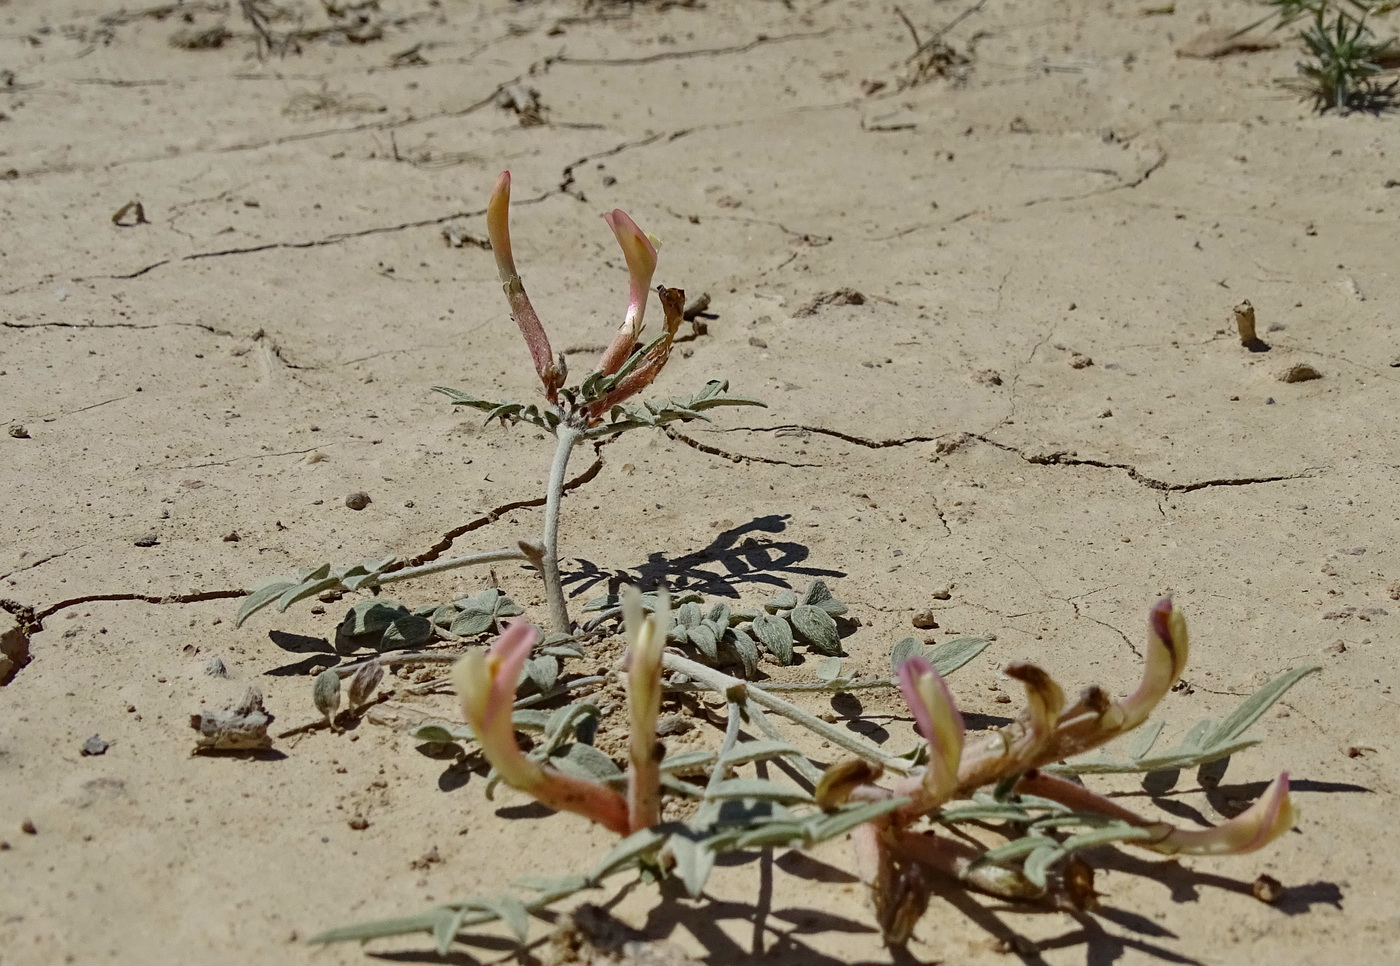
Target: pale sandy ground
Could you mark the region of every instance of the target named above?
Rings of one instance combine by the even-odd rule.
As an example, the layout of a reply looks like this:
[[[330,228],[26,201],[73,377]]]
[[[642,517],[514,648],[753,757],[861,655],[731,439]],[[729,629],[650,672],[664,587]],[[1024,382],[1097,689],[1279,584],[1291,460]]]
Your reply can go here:
[[[1397,393],[1394,118],[1316,116],[1273,82],[1292,73],[1292,50],[1181,60],[1175,48],[1205,30],[1248,23],[1259,9],[1244,3],[1075,0],[990,0],[947,36],[970,59],[961,85],[942,78],[899,92],[912,41],[889,3],[713,0],[703,4],[383,0],[357,44],[332,31],[261,61],[236,3],[183,3],[138,12],[112,0],[0,0],[0,415],[29,437],[0,436],[0,595],[11,613],[36,612],[31,661],[0,696],[0,963],[360,963],[366,950],[303,944],[318,929],[499,888],[524,872],[585,870],[609,840],[573,816],[499,818],[472,780],[382,724],[280,742],[280,760],[192,758],[188,714],[260,685],[281,726],[309,721],[312,655],[283,650],[268,632],[327,637],[344,605],[259,616],[236,632],[231,619],[239,591],[303,564],[421,553],[494,508],[539,496],[549,454],[535,431],[488,429],[426,390],[435,383],[528,400],[533,383],[486,251],[444,243],[444,226],[483,235],[483,201],[498,170],[515,172],[517,256],[560,347],[599,345],[620,316],[625,275],[599,213],[619,205],[665,241],[658,280],[714,297],[709,333],[684,345],[657,391],[681,393],[719,376],[772,408],[727,411],[687,437],[741,458],[736,464],[655,432],[605,446],[595,475],[566,502],[565,556],[580,597],[598,593],[597,574],[678,569],[751,602],[824,574],[865,625],[846,642],[853,667],[877,672],[919,608],[936,608],[932,637],[995,633],[995,647],[953,680],[969,713],[1005,714],[996,667],[1026,657],[1079,684],[1128,685],[1147,605],[1170,591],[1193,620],[1194,663],[1160,712],[1179,730],[1291,666],[1324,664],[1257,727],[1264,745],[1233,760],[1221,794],[1208,799],[1185,774],[1167,804],[1209,820],[1290,768],[1303,814],[1297,831],[1261,855],[1101,871],[1104,913],[1087,918],[934,905],[909,950],[914,960],[999,964],[1008,930],[1026,936],[1029,963],[1380,963],[1400,959],[1392,821],[1396,793]],[[712,902],[660,902],[649,886],[625,897],[619,915],[716,963],[888,962],[839,842],[809,860],[740,867],[715,878]],[[536,531],[539,509],[522,508],[455,539],[452,553],[495,548]],[[1227,330],[1232,305],[1249,298],[1273,352],[1248,354]],[[547,123],[528,127],[491,99],[500,84],[535,88]],[[407,587],[413,606],[475,591],[478,578],[460,574]],[[225,23],[233,33],[219,49],[173,49],[172,34]],[[369,946],[392,962],[434,961],[426,937]],[[943,2],[904,5],[925,36],[964,8]],[[504,587],[542,614],[540,585],[504,567]],[[798,315],[804,302],[846,286],[867,299]],[[1261,872],[1291,889],[1274,908],[1247,893]],[[910,732],[895,703],[865,702],[901,742]],[[1275,377],[1294,360],[1314,364],[1322,379],[1288,385]],[[311,31],[331,24],[318,3],[290,3]],[[118,227],[112,214],[139,199],[150,224]],[[79,756],[94,732],[112,743],[103,757]],[[342,500],[359,489],[375,501],[356,514]],[[203,674],[215,654],[230,668],[227,681]]]

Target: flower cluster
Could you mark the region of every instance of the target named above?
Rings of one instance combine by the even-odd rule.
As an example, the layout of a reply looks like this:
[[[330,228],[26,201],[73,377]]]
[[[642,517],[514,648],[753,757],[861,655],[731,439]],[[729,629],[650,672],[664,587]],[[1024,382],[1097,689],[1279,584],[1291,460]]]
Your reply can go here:
[[[575,416],[585,426],[595,425],[615,406],[649,386],[668,362],[674,337],[683,319],[684,292],[662,286],[657,289],[664,316],[663,335],[647,346],[640,343],[649,289],[657,263],[657,241],[643,232],[628,215],[619,209],[603,215],[623,251],[629,274],[629,300],[624,320],[580,392],[564,390],[568,370],[563,355],[555,356],[545,329],[527,294],[515,264],[509,228],[509,213],[511,178],[508,171],[501,174],[487,204],[488,234],[507,301],[527,346],[548,403],[565,416]]]

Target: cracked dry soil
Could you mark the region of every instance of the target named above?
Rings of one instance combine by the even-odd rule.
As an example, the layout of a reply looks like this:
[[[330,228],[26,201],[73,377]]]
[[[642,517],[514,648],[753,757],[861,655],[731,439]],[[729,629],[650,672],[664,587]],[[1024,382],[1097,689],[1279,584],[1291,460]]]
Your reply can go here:
[[[910,950],[918,961],[1055,963],[1329,963],[1400,959],[1397,867],[1384,852],[1396,804],[1397,377],[1391,308],[1400,296],[1387,239],[1396,208],[1393,118],[1314,117],[1274,86],[1296,57],[1287,47],[1205,61],[1174,55],[1194,35],[1255,20],[1256,5],[1186,0],[1153,10],[1079,0],[990,0],[943,38],[967,60],[950,76],[903,88],[913,44],[889,3],[383,0],[359,5],[288,2],[263,37],[225,0],[154,5],[0,1],[0,321],[1,622],[32,656],[0,694],[0,963],[363,963],[364,950],[303,944],[318,929],[495,889],[525,873],[584,869],[608,841],[570,816],[539,817],[508,792],[487,803],[479,779],[416,751],[389,713],[346,734],[305,732],[265,759],[192,758],[188,716],[260,687],[281,728],[311,719],[310,682],[344,604],[298,608],[232,629],[233,598],[260,579],[308,564],[492,550],[536,531],[548,452],[534,431],[485,428],[426,390],[436,383],[528,400],[527,357],[502,303],[489,254],[469,244],[497,170],[514,171],[516,255],[558,346],[601,343],[622,313],[625,272],[598,214],[618,205],[664,240],[658,281],[713,297],[707,331],[681,345],[657,392],[679,394],[717,376],[770,405],[581,453],[565,508],[564,566],[580,599],[627,575],[673,573],[693,587],[752,601],[822,575],[860,618],[847,667],[876,674],[917,611],[934,611],[933,639],[994,633],[995,647],[952,681],[969,714],[1007,714],[997,665],[1031,658],[1068,683],[1129,684],[1147,604],[1170,591],[1193,620],[1188,684],[1163,704],[1169,737],[1290,666],[1325,664],[1256,727],[1264,745],[1236,758],[1214,791],[1183,774],[1153,802],[1130,780],[1118,788],[1182,821],[1217,821],[1287,767],[1303,814],[1297,833],[1254,857],[1167,863],[1101,856],[1102,912],[1075,918],[936,901]],[[839,844],[810,857],[722,870],[710,902],[656,909],[647,888],[623,897],[613,913],[709,963],[888,962]],[[412,605],[474,593],[479,578],[460,572],[395,589]],[[1247,353],[1232,335],[1231,307],[1251,300],[1271,353]],[[908,719],[886,698],[861,698],[883,741],[910,741]],[[525,571],[498,567],[500,586],[537,614],[543,594]],[[960,13],[952,4],[903,7],[926,37]],[[402,696],[399,715],[454,715],[449,698]],[[1266,872],[1288,889],[1274,907],[1251,899],[1249,883]],[[427,940],[376,944],[373,951],[428,960]],[[1300,361],[1324,378],[1284,384],[1277,372]]]

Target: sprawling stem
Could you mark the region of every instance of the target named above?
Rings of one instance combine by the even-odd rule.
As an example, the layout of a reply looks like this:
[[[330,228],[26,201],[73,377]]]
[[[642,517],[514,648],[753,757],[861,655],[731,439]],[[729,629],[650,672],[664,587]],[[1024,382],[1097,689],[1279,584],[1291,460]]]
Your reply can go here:
[[[468,566],[489,564],[514,560],[527,560],[527,556],[518,549],[513,548],[475,554],[441,561],[435,561],[415,567],[410,567],[384,574],[377,579],[380,585],[406,580]]]
[[[824,739],[868,761],[876,762],[893,772],[907,775],[912,766],[907,760],[885,754],[878,746],[849,732],[830,724],[787,701],[770,694],[749,682],[727,675],[668,651],[663,657],[663,665],[722,693],[728,693],[732,687],[743,689],[748,701],[789,719]]]
[[[580,430],[562,423],[556,430],[557,447],[551,469],[546,498],[544,537],[543,575],[549,607],[552,630],[562,633],[569,633],[571,626],[559,570],[558,529],[567,467],[573,450],[580,438]]]

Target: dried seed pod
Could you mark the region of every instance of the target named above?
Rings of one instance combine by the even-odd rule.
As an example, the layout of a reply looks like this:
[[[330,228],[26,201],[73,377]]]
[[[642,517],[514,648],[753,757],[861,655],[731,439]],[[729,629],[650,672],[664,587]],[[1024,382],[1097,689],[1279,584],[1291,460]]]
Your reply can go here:
[[[340,706],[341,700],[340,677],[334,669],[328,669],[317,676],[313,685],[313,700],[317,708],[326,718],[327,722],[333,724],[334,717]]]
[[[384,669],[380,661],[376,658],[366,662],[357,669],[350,681],[348,688],[348,706],[351,711],[356,710],[370,698],[384,677]]]

